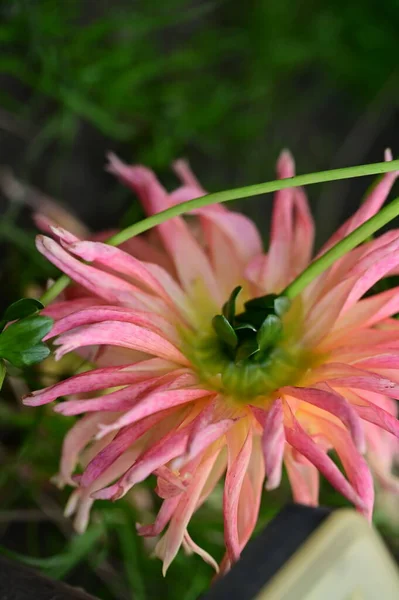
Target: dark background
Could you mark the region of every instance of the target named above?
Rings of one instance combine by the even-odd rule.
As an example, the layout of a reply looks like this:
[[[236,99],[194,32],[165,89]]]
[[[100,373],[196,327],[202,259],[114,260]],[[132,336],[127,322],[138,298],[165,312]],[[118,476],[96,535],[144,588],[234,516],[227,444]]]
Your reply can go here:
[[[176,157],[186,156],[205,187],[211,191],[273,179],[276,158],[284,146],[294,151],[299,173],[380,161],[387,145],[398,155],[399,97],[398,49],[399,0],[263,0],[112,0],[0,0],[0,188],[4,187],[6,169],[11,169],[16,177],[66,205],[94,230],[127,223],[141,217],[134,197],[103,170],[107,150],[115,151],[127,162],[142,162],[155,169],[164,183],[172,187],[176,182],[168,167]],[[2,389],[0,401],[0,542],[19,559],[56,578],[66,579],[107,600],[159,598],[193,600],[210,585],[211,569],[198,558],[179,556],[163,581],[159,561],[154,561],[135,532],[135,520],[140,519],[128,499],[114,505],[98,502],[87,534],[75,538],[70,522],[61,515],[68,493],[58,491],[47,481],[56,472],[62,437],[73,422],[48,410],[22,410],[19,401],[24,386],[34,387],[68,374],[68,365],[61,374],[48,364],[45,372],[30,369],[22,382],[17,372]],[[1,305],[33,290],[31,282],[42,283],[55,272],[34,252],[34,227],[26,210],[1,195],[0,256]],[[315,186],[308,189],[317,222],[318,244],[358,205],[371,180],[365,179]],[[198,513],[190,526],[193,537],[219,559],[223,551],[220,503],[217,498]],[[266,238],[271,196],[239,202],[238,207],[253,216]],[[287,485],[264,498],[258,530],[262,528],[289,496]],[[387,506],[376,511],[376,522],[394,549],[398,544]],[[338,505],[344,502],[326,484],[321,495],[325,504]],[[143,493],[154,485],[149,481]]]

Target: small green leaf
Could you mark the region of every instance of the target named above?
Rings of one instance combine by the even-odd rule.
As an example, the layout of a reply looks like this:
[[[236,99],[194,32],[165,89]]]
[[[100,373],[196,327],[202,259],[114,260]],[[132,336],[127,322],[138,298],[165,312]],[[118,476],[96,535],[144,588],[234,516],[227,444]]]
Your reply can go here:
[[[19,365],[14,360],[14,366],[24,367],[39,363],[50,355],[50,350],[47,345],[43,343],[37,344],[24,351],[22,351],[18,358]]]
[[[39,301],[35,299],[31,298],[22,298],[9,306],[4,313],[2,321],[6,321],[7,322],[12,321],[30,316],[36,313],[43,308],[43,304]]]
[[[3,361],[1,359],[0,361],[0,389],[1,389],[3,384],[6,373],[6,367]]]
[[[0,334],[0,357],[6,359],[15,366],[20,367],[31,365],[42,360],[49,354],[49,350],[41,342],[42,338],[49,332],[54,321],[50,318],[45,316],[38,315],[25,318],[13,323]]]
[[[228,301],[223,305],[223,314],[232,325],[234,320],[235,314],[236,306],[235,306],[237,298],[242,289],[242,286],[237,286],[232,292],[230,296]]]
[[[290,309],[291,303],[290,299],[284,296],[278,296],[274,301],[274,311],[276,315],[280,317]]]
[[[260,310],[265,311],[270,313],[274,312],[275,306],[275,301],[278,297],[274,294],[269,294],[264,296],[252,299],[246,302],[244,306],[248,310]]]
[[[237,336],[233,328],[225,316],[221,315],[217,315],[213,318],[212,323],[213,327],[218,337],[225,343],[232,348],[234,348],[237,346],[238,340]]]
[[[259,351],[259,345],[257,340],[255,337],[244,341],[237,350],[235,360],[236,364],[240,363],[240,362],[244,361]]]
[[[257,339],[259,346],[261,352],[265,350],[274,344],[279,338],[281,334],[282,330],[282,324],[280,318],[274,314],[270,314],[265,319],[257,334]]]

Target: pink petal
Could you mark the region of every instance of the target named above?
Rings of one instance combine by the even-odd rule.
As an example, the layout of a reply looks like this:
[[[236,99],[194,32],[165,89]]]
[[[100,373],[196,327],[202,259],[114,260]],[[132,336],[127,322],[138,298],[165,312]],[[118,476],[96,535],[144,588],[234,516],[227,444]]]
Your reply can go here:
[[[115,429],[126,426],[156,412],[164,410],[172,407],[176,407],[199,399],[211,395],[208,389],[196,389],[190,388],[188,389],[183,389],[155,392],[145,397],[137,403],[128,411],[113,423],[112,426],[102,428],[98,437],[102,437],[106,434]]]
[[[32,406],[37,406],[48,403],[62,396],[72,395],[89,392],[102,389],[131,384],[148,379],[149,375],[161,374],[173,368],[172,364],[159,359],[150,359],[133,365],[115,366],[98,369],[82,373],[44,389],[35,391],[25,397],[23,401],[25,405]]]
[[[293,454],[298,454],[292,447],[286,444],[284,456],[284,460],[292,491],[294,501],[298,503],[313,506],[317,506],[319,493],[319,471],[313,464],[302,456],[299,462]]]
[[[157,477],[157,485],[155,491],[159,497],[166,499],[180,494],[185,491],[187,486],[187,482],[184,482],[181,477],[169,468],[165,466],[161,466],[153,472]]]
[[[290,260],[292,252],[292,241],[294,196],[294,192],[293,188],[288,188],[275,193],[272,216],[270,245],[268,253],[267,270],[262,276],[262,281],[267,284],[268,290],[278,292],[289,282],[291,264]],[[295,167],[293,159],[291,155],[288,151],[283,151],[278,159],[277,168],[278,177],[282,179],[292,177],[295,173]]]
[[[340,316],[331,335],[337,335],[340,331],[345,335],[349,328],[369,327],[376,324],[384,319],[393,315],[399,312],[399,291],[397,287],[383,292],[360,300],[341,316]]]
[[[137,531],[139,535],[147,537],[154,537],[159,535],[163,530],[172,517],[180,501],[180,497],[176,496],[164,500],[162,504],[157,516],[154,524],[146,525],[137,525]]]
[[[44,341],[80,326],[107,321],[114,321],[131,323],[148,329],[163,336],[165,336],[171,341],[178,342],[179,340],[175,327],[171,325],[168,321],[161,316],[153,313],[139,311],[135,311],[131,309],[115,306],[98,306],[94,305],[72,313],[58,320],[53,327],[51,331],[44,339]]]
[[[240,494],[245,474],[249,464],[252,448],[252,432],[248,431],[245,441],[238,454],[233,457],[230,446],[228,446],[229,454],[229,462],[227,470],[224,489],[223,502],[224,525],[226,549],[232,563],[239,559],[241,550],[238,528],[238,511]]]
[[[163,559],[163,574],[165,575],[169,566],[176,555],[185,535],[187,526],[192,515],[195,509],[202,490],[216,459],[217,453],[206,457],[198,467],[192,480],[186,491],[181,497],[170,524],[167,532],[157,545],[155,551],[156,555]]]
[[[348,364],[334,363],[330,363],[314,369],[312,373],[308,376],[309,382],[318,383],[328,382],[332,387],[343,387],[368,390],[373,392],[382,393],[390,397],[399,399],[399,385],[393,381],[380,375],[356,368]]]
[[[285,444],[285,440],[283,418],[283,408],[281,398],[277,398],[273,403],[266,415],[264,422],[264,426],[262,438],[262,451],[264,459],[266,474],[267,478],[266,489],[271,490],[277,488],[280,484],[282,472],[282,464]]]
[[[364,259],[360,260],[348,275],[353,276],[358,275],[359,277],[349,295],[344,306],[343,311],[345,311],[361,298],[373,285],[381,279],[399,264],[399,237],[393,241],[377,249],[373,252],[370,252]]]
[[[87,398],[79,400],[70,400],[57,405],[54,409],[55,412],[68,416],[80,414],[86,412],[102,411],[106,412],[113,411],[124,411],[130,409],[139,396],[148,388],[154,385],[154,380],[147,380],[136,384],[128,386],[108,394],[102,395],[96,398]]]
[[[59,347],[56,352],[56,359],[60,358],[69,352],[81,347],[97,345],[102,345],[119,346],[147,353],[188,366],[191,365],[189,361],[175,346],[159,335],[145,328],[129,323],[123,323],[115,321],[103,321],[103,322],[85,326],[71,332],[63,334],[54,342]]]
[[[385,174],[376,186],[372,190],[355,214],[348,219],[334,234],[323,247],[320,254],[324,253],[335,244],[337,243],[378,212],[390,193],[391,189],[399,174],[399,171]],[[389,153],[385,159],[389,161],[393,159]]]
[[[154,299],[140,290],[135,286],[113,275],[97,269],[89,265],[84,264],[72,257],[60,246],[53,239],[42,236],[37,236],[36,241],[37,248],[44,256],[72,279],[81,285],[95,295],[109,302],[119,303],[136,308],[146,307],[155,309],[159,307]]]
[[[374,500],[374,491],[372,478],[366,461],[356,450],[350,437],[346,431],[340,427],[323,419],[318,419],[318,423],[322,432],[331,442],[336,450],[350,481],[358,496],[359,501],[352,501],[368,520],[371,520]]]
[[[294,193],[295,221],[293,231],[293,249],[291,258],[295,275],[301,272],[307,266],[310,261],[312,256],[315,233],[315,228],[313,219],[309,207],[307,198],[303,190],[299,188],[295,188]]]
[[[280,390],[283,393],[318,407],[334,415],[344,423],[348,428],[353,438],[355,444],[359,451],[365,453],[365,436],[361,421],[356,411],[344,397],[335,392],[312,388],[306,388],[286,386]]]
[[[101,476],[103,472],[111,466],[120,456],[149,430],[158,423],[169,415],[171,411],[165,411],[152,415],[141,421],[119,431],[111,442],[100,451],[91,461],[87,466],[80,480],[81,487],[89,487]]]
[[[204,252],[181,217],[176,217],[158,226],[158,230],[165,247],[173,259],[181,282],[184,288],[190,291],[197,280],[201,281],[218,305],[223,301],[219,294],[218,287],[208,260]],[[141,166],[132,167],[125,165],[113,155],[109,155],[110,163],[109,170],[121,178],[124,183],[136,191],[140,198],[146,211],[151,215],[166,209],[171,205],[167,194],[151,171]]]
[[[365,504],[354,489],[342,474],[338,468],[325,452],[315,443],[309,435],[307,435],[295,418],[293,427],[285,427],[285,431],[287,442],[301,454],[307,458],[341,494],[345,496],[350,502],[363,509],[365,508]]]
[[[59,480],[62,485],[66,483],[73,486],[76,485],[71,476],[78,462],[78,458],[80,453],[91,440],[98,429],[99,423],[109,422],[116,417],[112,414],[106,415],[96,413],[96,414],[86,416],[79,420],[69,431],[64,439],[61,458]]]
[[[380,407],[375,405],[373,402],[369,402],[363,398],[361,400],[361,404],[356,403],[355,408],[360,417],[366,421],[370,422],[399,438],[399,420],[394,415]]]
[[[78,311],[97,305],[101,302],[98,298],[94,297],[84,297],[57,302],[45,307],[40,314],[44,314],[56,320],[66,317],[71,314]]]
[[[132,278],[166,301],[170,305],[174,308],[174,303],[160,283],[147,269],[144,263],[123,251],[118,248],[107,245],[99,242],[84,241],[71,244],[67,247],[68,251],[88,262],[94,262],[107,267],[117,272]]]
[[[197,436],[191,436],[186,454],[178,462],[174,462],[174,465],[178,466],[195,458],[201,454],[213,443],[224,435],[235,423],[237,419],[222,419],[205,427],[198,432]]]
[[[165,465],[171,460],[184,452],[188,437],[187,427],[178,431],[174,431],[166,435],[153,446],[146,451],[142,453],[131,468],[127,470],[123,477],[115,484],[99,491],[94,494],[95,498],[116,500],[126,494],[135,484],[139,483],[145,479],[153,472],[161,466]]]

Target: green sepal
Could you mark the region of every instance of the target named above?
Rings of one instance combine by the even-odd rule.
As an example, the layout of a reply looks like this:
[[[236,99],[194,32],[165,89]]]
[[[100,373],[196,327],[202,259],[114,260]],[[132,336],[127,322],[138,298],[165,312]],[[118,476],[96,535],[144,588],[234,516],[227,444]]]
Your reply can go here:
[[[275,294],[270,294],[260,297],[254,298],[244,303],[245,309],[248,311],[254,310],[266,312],[274,312],[275,306],[275,300],[279,297]]]
[[[229,299],[223,306],[222,310],[223,314],[231,324],[233,324],[235,316],[236,304],[236,300],[238,296],[242,289],[242,286],[237,286],[230,295]]]
[[[0,329],[3,329],[7,322],[13,321],[27,317],[35,314],[43,308],[43,304],[38,300],[31,298],[22,298],[15,302],[10,305],[6,310],[0,322]]]
[[[232,326],[224,315],[216,315],[212,320],[212,325],[219,339],[232,348],[235,349],[238,343],[238,338]]]
[[[50,352],[46,345],[40,341],[49,332],[53,324],[53,320],[50,317],[39,315],[24,318],[12,324],[0,334],[0,357],[7,360],[16,367],[22,367],[31,365],[41,361],[48,356]]]
[[[289,298],[285,296],[278,296],[274,301],[274,311],[276,315],[280,317],[288,311],[291,305],[291,302]]]
[[[242,342],[236,352],[235,363],[237,364],[246,360],[258,352],[259,348],[259,345],[256,338],[253,337]]]
[[[259,346],[259,350],[262,352],[274,345],[280,337],[282,332],[282,324],[280,319],[277,315],[269,314],[264,321],[257,334],[257,342]]]

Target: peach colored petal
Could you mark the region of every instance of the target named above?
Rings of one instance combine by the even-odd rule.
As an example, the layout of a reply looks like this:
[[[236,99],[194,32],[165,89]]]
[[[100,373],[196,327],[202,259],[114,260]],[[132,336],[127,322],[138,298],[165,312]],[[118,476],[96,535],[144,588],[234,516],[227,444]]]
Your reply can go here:
[[[55,355],[57,359],[78,348],[86,346],[100,345],[104,345],[118,346],[151,354],[186,366],[190,365],[188,359],[172,344],[160,335],[143,327],[129,323],[124,323],[116,321],[104,321],[102,322],[84,326],[58,337],[54,343],[59,347],[56,351]]]
[[[267,479],[266,490],[272,490],[278,487],[281,481],[283,456],[285,445],[285,440],[283,416],[283,406],[281,398],[277,398],[274,402],[266,415],[263,427],[262,444],[262,451],[264,459],[265,468]]]

